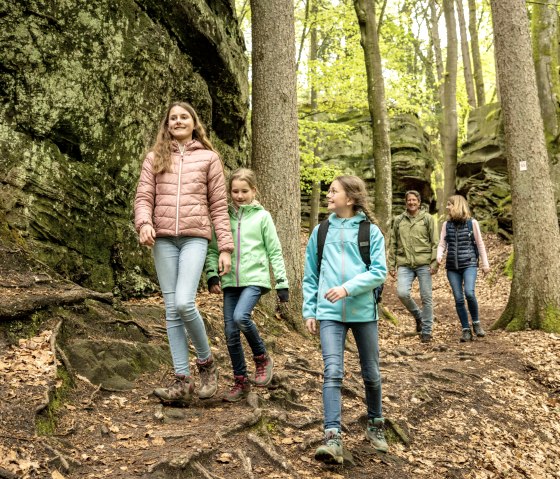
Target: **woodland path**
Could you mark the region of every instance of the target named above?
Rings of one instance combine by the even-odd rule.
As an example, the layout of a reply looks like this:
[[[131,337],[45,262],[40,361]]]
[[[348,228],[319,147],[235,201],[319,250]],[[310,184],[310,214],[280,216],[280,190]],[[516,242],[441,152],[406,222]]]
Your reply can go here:
[[[390,452],[377,454],[364,439],[365,409],[355,346],[350,340],[347,346],[343,412],[344,443],[349,455],[344,466],[324,466],[313,459],[314,450],[322,436],[321,361],[318,339],[293,334],[278,318],[265,318],[259,311],[255,316],[276,361],[276,376],[271,388],[255,390],[246,401],[228,405],[217,399],[194,401],[189,408],[163,408],[150,392],[169,378],[169,368],[137,380],[134,390],[117,392],[99,390],[80,380],[55,412],[57,428],[51,436],[36,436],[34,424],[35,411],[41,404],[45,385],[54,374],[49,344],[50,330],[16,347],[4,347],[0,356],[0,392],[3,396],[0,408],[0,478],[22,477],[61,478],[231,478],[560,478],[560,337],[540,332],[512,333],[489,331],[487,337],[467,344],[458,343],[460,329],[444,270],[435,277],[434,290],[436,320],[433,343],[425,345],[411,331],[414,323],[396,299],[394,281],[389,280],[384,295],[385,305],[399,318],[396,325],[384,319],[380,326],[384,413],[389,423]],[[509,281],[501,274],[509,249],[493,237],[486,237],[493,272],[478,281],[477,290],[483,324],[487,329],[503,310],[509,290]],[[229,364],[221,331],[219,298],[202,292],[199,302],[211,330],[214,352],[220,363],[220,393],[230,385]],[[161,335],[154,334],[153,342],[165,340]],[[147,322],[141,325],[147,329],[155,326]],[[141,308],[143,303],[124,306]]]

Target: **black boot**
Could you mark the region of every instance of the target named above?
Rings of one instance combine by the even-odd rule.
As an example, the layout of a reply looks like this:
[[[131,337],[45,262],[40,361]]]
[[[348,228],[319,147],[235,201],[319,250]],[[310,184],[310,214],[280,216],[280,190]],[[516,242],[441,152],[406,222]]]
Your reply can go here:
[[[460,342],[467,342],[472,340],[473,338],[472,333],[470,328],[464,328],[466,329],[462,329],[462,335],[460,339]]]
[[[474,334],[478,337],[484,337],[485,335],[485,331],[483,330],[481,325],[480,322],[473,322],[472,324],[474,332]]]

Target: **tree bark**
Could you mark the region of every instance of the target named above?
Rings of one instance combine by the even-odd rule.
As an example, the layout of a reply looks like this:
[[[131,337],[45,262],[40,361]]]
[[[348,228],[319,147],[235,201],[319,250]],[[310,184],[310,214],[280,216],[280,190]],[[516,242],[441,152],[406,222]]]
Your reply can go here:
[[[372,123],[373,143],[373,168],[375,172],[375,213],[381,229],[385,234],[389,231],[392,211],[392,195],[391,158],[389,132],[389,122],[385,98],[385,91],[378,37],[377,24],[375,13],[375,2],[368,0],[354,0],[354,5],[357,16],[361,34],[361,44],[364,51],[368,89],[368,100],[370,115]]]
[[[514,264],[510,296],[506,309],[494,326],[514,330],[530,328],[560,333],[560,234],[549,170],[543,123],[540,111],[535,70],[531,49],[531,41],[526,6],[524,0],[491,0],[493,18],[495,51],[498,79],[501,95],[505,146],[512,197]]]
[[[469,10],[469,30],[471,42],[471,46],[473,65],[473,75],[476,88],[477,106],[482,106],[486,103],[485,96],[485,91],[482,66],[481,59],[478,36],[476,10],[476,0],[468,0]]]
[[[310,48],[309,52],[310,68],[310,81],[311,87],[310,96],[311,110],[313,113],[313,120],[316,121],[317,117],[316,113],[318,104],[317,103],[316,74],[317,49],[318,45],[316,20],[317,12],[317,0],[308,0],[308,7],[311,2],[311,12],[312,24],[310,34]],[[312,190],[310,198],[309,235],[318,223],[319,211],[321,195],[321,181],[314,181],[312,185]],[[318,156],[318,146],[315,147],[314,155]]]
[[[263,204],[272,214],[282,245],[290,288],[290,301],[287,310],[287,320],[298,330],[302,330],[301,311],[301,283],[303,274],[300,236],[301,216],[300,193],[300,171],[297,114],[295,55],[295,36],[293,0],[251,0],[252,24],[252,166],[257,176]]]
[[[463,66],[465,83],[469,107],[472,109],[476,108],[476,97],[471,64],[471,57],[469,49],[469,45],[467,36],[466,25],[462,0],[456,0],[459,25],[460,29],[461,47]]]
[[[558,42],[558,12],[556,8],[557,2],[553,0],[543,0],[543,4],[534,4],[532,14],[532,37],[537,86],[541,112],[544,124],[545,137],[548,145],[557,138],[559,128],[557,102],[560,97],[560,78],[558,72],[558,57],[559,53]]]
[[[456,28],[456,24],[453,0],[443,0],[443,8],[445,19],[447,35],[447,46],[446,69],[444,76],[444,89],[442,106],[443,114],[442,147],[444,159],[444,197],[440,203],[440,215],[443,216],[446,199],[455,193],[455,189],[457,158],[457,139],[458,135],[456,93],[457,69],[457,56],[458,50]]]

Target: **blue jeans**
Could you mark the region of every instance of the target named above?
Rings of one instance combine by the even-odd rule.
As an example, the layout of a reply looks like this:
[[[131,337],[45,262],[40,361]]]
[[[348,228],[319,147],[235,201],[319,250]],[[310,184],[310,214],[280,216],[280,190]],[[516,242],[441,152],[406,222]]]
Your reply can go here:
[[[175,373],[190,376],[188,338],[192,340],[198,359],[203,360],[208,359],[211,353],[204,323],[202,318],[195,305],[195,296],[204,264],[208,245],[208,241],[204,238],[192,237],[157,237],[153,249],[153,255],[158,278],[165,304],[167,332]]]
[[[432,291],[432,277],[429,265],[424,265],[416,268],[411,268],[404,266],[399,266],[397,272],[397,294],[401,302],[416,319],[421,321],[422,327],[422,334],[432,334],[433,316]],[[412,283],[416,277],[418,277],[422,307],[421,311],[411,295]]]
[[[465,306],[465,296],[472,322],[479,322],[478,305],[475,294],[475,286],[478,268],[473,266],[458,270],[447,270],[447,277],[451,286],[455,300],[456,310],[460,320],[462,328],[466,329],[470,328],[467,310]]]
[[[320,320],[320,335],[324,367],[323,397],[324,413],[324,430],[334,428],[341,430],[341,389],[344,372],[344,349],[347,332],[351,329],[357,345],[360,360],[361,372],[365,388],[368,420],[382,417],[382,397],[381,378],[379,366],[378,327],[377,321],[361,322],[350,322],[346,323],[329,320]]]
[[[259,356],[266,353],[266,349],[264,343],[259,334],[256,326],[251,318],[251,314],[262,294],[261,288],[257,286],[249,286],[245,287],[228,287],[224,289],[224,310],[225,332],[228,350],[232,364],[234,375],[239,376],[247,376],[246,364],[240,334],[242,331],[252,351],[253,356]]]

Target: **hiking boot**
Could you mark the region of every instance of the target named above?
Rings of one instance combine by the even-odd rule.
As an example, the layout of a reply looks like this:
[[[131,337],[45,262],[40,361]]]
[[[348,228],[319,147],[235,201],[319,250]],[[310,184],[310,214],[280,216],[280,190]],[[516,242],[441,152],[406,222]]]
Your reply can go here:
[[[223,400],[227,402],[236,402],[246,397],[249,393],[251,389],[251,384],[246,376],[234,376],[235,383],[230,390],[223,396]]]
[[[315,453],[315,459],[323,462],[327,464],[343,464],[343,444],[340,432],[334,428],[325,430],[325,435],[324,444],[318,447]]]
[[[432,341],[432,335],[428,333],[422,333],[421,336],[421,342],[424,343],[428,343]]]
[[[194,383],[191,377],[185,375],[177,374],[172,384],[166,388],[156,388],[152,393],[164,403],[170,404],[187,405],[190,403],[194,390]]]
[[[462,329],[462,335],[460,339],[460,342],[467,342],[473,340],[473,338],[472,333],[470,328],[464,328],[466,329]]]
[[[481,325],[480,322],[473,322],[472,325],[474,334],[478,337],[484,337],[485,335],[485,331],[483,330]]]
[[[420,334],[422,330],[422,322],[421,318],[415,318],[416,328],[416,333]]]
[[[388,448],[388,445],[386,441],[384,432],[385,424],[383,418],[376,418],[372,420],[368,420],[366,431],[365,430],[366,437],[374,448],[375,449],[382,452],[387,452]]]
[[[198,358],[196,361],[200,376],[200,387],[198,393],[199,399],[208,399],[216,394],[218,383],[218,377],[217,368],[212,356],[201,362]]]
[[[255,366],[255,374],[253,382],[257,386],[263,387],[268,385],[271,381],[273,376],[273,367],[274,363],[272,359],[269,355],[265,353],[259,356],[254,356]]]

